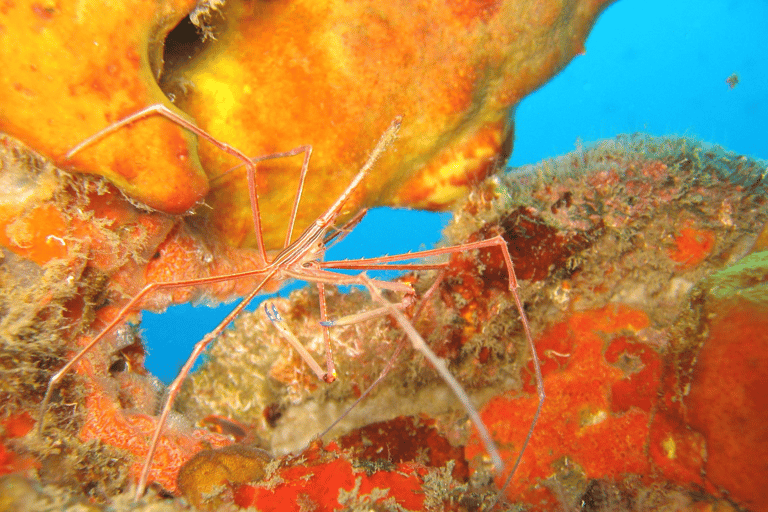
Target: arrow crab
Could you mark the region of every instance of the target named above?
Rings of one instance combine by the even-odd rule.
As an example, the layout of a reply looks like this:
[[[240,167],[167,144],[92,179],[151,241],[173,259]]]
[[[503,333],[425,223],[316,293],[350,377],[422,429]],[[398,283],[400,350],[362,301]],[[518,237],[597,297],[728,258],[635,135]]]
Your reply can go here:
[[[519,312],[527,344],[533,360],[539,403],[528,433],[508,478],[512,476],[532,434],[544,400],[543,382],[530,330],[517,289],[518,285],[506,241],[499,235],[450,247],[443,247],[406,254],[344,261],[325,261],[324,256],[328,244],[354,227],[366,212],[360,212],[340,227],[336,227],[348,199],[357,192],[379,157],[396,138],[402,119],[396,118],[381,137],[364,164],[342,193],[325,212],[297,236],[293,236],[293,228],[308,170],[312,147],[304,146],[282,153],[252,158],[214,137],[163,105],[155,105],[133,114],[105,128],[69,151],[68,158],[99,142],[112,133],[151,116],[160,116],[188,130],[219,149],[241,160],[246,172],[256,243],[256,257],[251,259],[252,268],[218,275],[177,280],[157,280],[148,283],[126,303],[97,334],[84,343],[80,351],[51,377],[39,410],[38,430],[44,432],[46,415],[54,392],[59,384],[103,340],[126,322],[130,314],[149,304],[154,294],[223,283],[245,281],[251,285],[251,289],[234,309],[208,334],[196,344],[187,361],[167,390],[159,417],[154,420],[153,433],[138,481],[134,498],[141,499],[149,482],[154,459],[182,384],[189,375],[196,360],[254,298],[270,286],[278,285],[289,278],[315,283],[318,292],[320,313],[319,327],[325,344],[325,368],[321,367],[280,319],[276,308],[265,305],[266,315],[320,381],[331,383],[337,379],[337,373],[333,356],[332,327],[357,323],[384,316],[390,317],[401,329],[407,342],[427,360],[458,399],[477,430],[496,472],[504,473],[504,464],[492,439],[465,390],[450,371],[444,360],[437,356],[414,326],[414,318],[419,315],[421,305],[437,289],[435,284],[420,298],[413,287],[405,281],[386,281],[370,277],[364,272],[388,269],[415,271],[433,270],[438,272],[438,283],[449,262],[424,261],[440,256],[461,254],[479,250],[501,251],[506,268],[506,283]],[[256,164],[262,160],[305,154],[284,246],[275,255],[267,253],[261,230]],[[325,302],[326,286],[353,286],[367,290],[373,303],[366,312],[336,318]],[[360,272],[352,275],[336,272],[342,269]],[[377,384],[389,370],[389,365],[373,384]]]

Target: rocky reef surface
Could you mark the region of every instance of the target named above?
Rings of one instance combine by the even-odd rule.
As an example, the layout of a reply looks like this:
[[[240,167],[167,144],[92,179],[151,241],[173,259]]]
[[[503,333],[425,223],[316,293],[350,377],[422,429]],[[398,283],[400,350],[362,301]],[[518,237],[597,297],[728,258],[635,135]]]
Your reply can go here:
[[[688,139],[635,135],[604,141],[561,157],[497,175],[479,184],[456,209],[444,243],[452,245],[501,233],[508,242],[543,371],[547,399],[530,444],[510,482],[500,509],[563,510],[762,510],[768,452],[764,396],[768,351],[766,336],[766,164]],[[267,511],[311,505],[319,510],[392,509],[476,509],[490,503],[507,476],[493,474],[488,458],[459,403],[391,320],[380,318],[331,329],[339,378],[330,386],[317,379],[260,310],[240,316],[211,349],[202,368],[189,380],[153,467],[153,481],[186,497],[170,501],[158,486],[138,505],[125,497],[147,447],[145,438],[162,388],[142,367],[143,349],[137,328],[123,327],[61,385],[51,405],[42,437],[33,429],[46,381],[71,353],[71,340],[105,318],[105,297],[112,293],[101,273],[62,257],[35,265],[6,250],[2,270],[2,438],[0,500],[1,509],[179,510],[191,503],[200,508],[252,507]],[[414,324],[474,400],[510,468],[528,430],[536,401],[531,365],[516,309],[506,288],[504,262],[495,250],[453,255],[437,291],[426,300]],[[13,176],[18,198],[25,189],[8,162],[31,166],[49,187],[44,199],[72,225],[93,226],[97,216],[77,224],[84,203],[93,205],[106,183],[76,178],[6,143],[3,177]],[[271,303],[316,359],[323,357],[316,292],[308,288]],[[365,292],[328,293],[329,312],[335,319],[372,307]],[[316,439],[381,373],[395,357],[388,374],[334,430]],[[438,277],[434,271],[400,277],[422,294]],[[142,240],[133,230],[112,242],[141,254]],[[117,250],[101,261],[121,267],[136,254]],[[33,216],[13,236],[33,233]],[[162,214],[142,212],[135,219],[156,219]]]

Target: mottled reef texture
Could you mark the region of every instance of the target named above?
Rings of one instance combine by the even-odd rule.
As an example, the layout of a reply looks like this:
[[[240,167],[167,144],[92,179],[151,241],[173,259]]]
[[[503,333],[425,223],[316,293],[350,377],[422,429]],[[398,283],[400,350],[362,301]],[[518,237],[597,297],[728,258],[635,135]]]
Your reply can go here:
[[[545,377],[547,401],[524,459],[507,490],[502,510],[762,510],[767,506],[761,485],[768,479],[767,409],[764,394],[768,364],[766,325],[768,258],[765,164],[688,140],[637,136],[620,138],[491,178],[479,185],[457,209],[444,243],[455,244],[501,233],[509,243]],[[268,511],[311,506],[318,510],[474,510],[489,502],[503,478],[490,473],[488,460],[463,411],[433,370],[406,344],[386,378],[322,443],[312,440],[382,372],[403,336],[387,318],[332,329],[339,379],[329,386],[318,381],[260,310],[243,316],[211,349],[203,366],[189,381],[154,474],[157,480],[174,479],[180,465],[174,451],[240,440],[227,448],[201,451],[181,469],[178,489],[199,508],[249,506]],[[75,335],[79,326],[67,321],[67,308],[77,299],[87,311],[100,308],[106,288],[95,277],[62,270],[56,262],[20,271],[9,253],[3,263],[1,382],[3,397],[1,463],[0,510],[130,509],[126,495],[113,496],[128,487],[143,445],[141,421],[154,408],[153,381],[141,368],[142,351],[135,329],[125,328],[76,375],[63,384],[48,415],[50,425],[41,439],[31,430],[45,381],[67,356],[61,340]],[[506,460],[512,461],[528,428],[536,399],[518,312],[505,289],[503,262],[494,250],[454,256],[441,284],[414,323],[474,399]],[[316,292],[306,288],[274,302],[288,326],[319,361],[322,357]],[[329,293],[329,313],[336,318],[372,307],[364,292]],[[183,510],[180,500],[164,501],[153,493],[137,510]],[[58,186],[86,185],[45,165],[40,172]],[[422,294],[436,278],[435,272],[405,277]]]

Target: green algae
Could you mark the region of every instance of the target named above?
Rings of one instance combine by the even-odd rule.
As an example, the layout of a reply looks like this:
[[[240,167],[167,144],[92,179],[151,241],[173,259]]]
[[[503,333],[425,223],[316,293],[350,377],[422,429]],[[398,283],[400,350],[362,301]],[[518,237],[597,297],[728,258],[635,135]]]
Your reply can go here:
[[[763,251],[750,254],[741,259],[737,263],[715,273],[707,279],[705,285],[708,289],[709,294],[716,300],[743,299],[768,306],[768,251]]]

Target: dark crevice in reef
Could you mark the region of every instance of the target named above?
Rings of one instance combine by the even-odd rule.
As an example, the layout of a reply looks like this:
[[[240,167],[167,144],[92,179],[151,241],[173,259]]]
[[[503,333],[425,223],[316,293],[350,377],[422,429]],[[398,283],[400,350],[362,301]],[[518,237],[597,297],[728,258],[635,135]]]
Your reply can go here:
[[[166,36],[163,53],[164,70],[172,70],[187,63],[192,60],[210,43],[210,39],[205,37],[205,31],[194,24],[189,15],[180,21],[172,31]]]
[[[226,23],[222,14],[218,10],[220,3],[215,0],[201,4],[180,21],[166,36],[162,48],[162,69],[156,70],[159,78],[159,86],[172,102],[182,95],[188,85],[179,80],[177,71],[188,65],[212,45],[216,43],[218,37],[222,35],[226,29]]]

